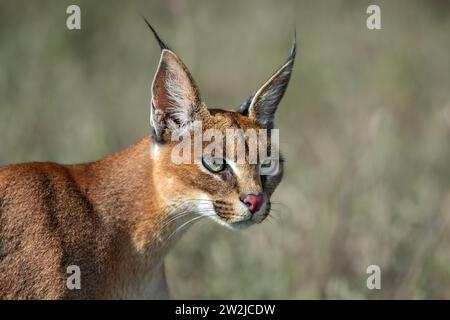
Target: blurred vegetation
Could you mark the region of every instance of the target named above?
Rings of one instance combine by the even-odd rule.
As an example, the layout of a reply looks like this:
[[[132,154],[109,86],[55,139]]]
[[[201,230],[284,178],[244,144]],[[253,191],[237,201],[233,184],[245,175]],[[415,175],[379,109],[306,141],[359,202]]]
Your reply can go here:
[[[180,298],[347,298],[450,298],[450,146],[450,36],[449,2],[440,1],[181,1],[102,1],[72,0],[12,1],[0,0],[0,164],[46,160],[67,163],[91,161],[126,147],[149,133],[149,114],[150,84],[159,59],[159,49],[140,17],[146,15],[192,71],[209,106],[237,106],[283,62],[288,52],[295,26],[300,46],[295,73],[277,116],[287,167],[285,178],[274,196],[274,220],[243,232],[232,232],[208,222],[193,226],[168,257],[169,282],[174,296]],[[82,31],[69,31],[65,26],[67,5],[79,4],[82,11]],[[373,3],[380,4],[382,13],[382,30],[372,31],[366,28],[366,7]],[[371,291],[366,288],[366,267],[371,264],[380,265],[382,273],[382,289]]]

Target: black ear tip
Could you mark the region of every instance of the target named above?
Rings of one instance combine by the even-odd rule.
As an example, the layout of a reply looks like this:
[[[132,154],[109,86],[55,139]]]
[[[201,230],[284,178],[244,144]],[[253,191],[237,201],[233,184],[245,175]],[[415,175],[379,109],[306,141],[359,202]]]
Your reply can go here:
[[[143,15],[142,17],[147,25],[149,27],[158,43],[162,51],[164,49],[170,50],[170,49],[166,44],[160,37],[156,31],[149,22]]]
[[[294,29],[294,35],[293,42],[288,58],[288,60],[294,60],[296,56],[297,52],[297,42],[296,29]]]

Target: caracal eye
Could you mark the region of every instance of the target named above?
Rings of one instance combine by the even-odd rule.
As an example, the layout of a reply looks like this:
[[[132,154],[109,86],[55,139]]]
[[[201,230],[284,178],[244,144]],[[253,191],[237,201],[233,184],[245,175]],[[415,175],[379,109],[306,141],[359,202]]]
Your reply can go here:
[[[268,158],[268,159],[263,160],[260,165],[260,174],[262,175],[266,175],[270,172],[268,171],[272,171],[272,159]]]
[[[202,163],[205,168],[214,173],[217,173],[225,169],[225,161],[224,159],[216,158],[209,158],[205,157],[203,158],[202,159]]]

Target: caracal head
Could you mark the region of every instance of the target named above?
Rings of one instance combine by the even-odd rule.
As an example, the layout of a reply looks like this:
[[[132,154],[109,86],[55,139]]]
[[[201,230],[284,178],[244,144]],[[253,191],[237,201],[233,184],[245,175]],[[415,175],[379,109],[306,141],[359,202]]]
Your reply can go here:
[[[244,228],[256,223],[260,223],[269,215],[271,207],[271,196],[281,180],[283,172],[283,161],[278,148],[278,132],[274,127],[275,113],[288,85],[293,68],[296,52],[295,41],[287,60],[248,100],[233,112],[215,108],[208,108],[201,98],[199,90],[190,72],[178,56],[162,41],[149,24],[162,49],[159,65],[152,84],[151,123],[153,129],[151,155],[154,160],[154,178],[158,183],[159,194],[171,204],[179,204],[185,210],[200,216],[207,216],[224,225],[233,228]]]

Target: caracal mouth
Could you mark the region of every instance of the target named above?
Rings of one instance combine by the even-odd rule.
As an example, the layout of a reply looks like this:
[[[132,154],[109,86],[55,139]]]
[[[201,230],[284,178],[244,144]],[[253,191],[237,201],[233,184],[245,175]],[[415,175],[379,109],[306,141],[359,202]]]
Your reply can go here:
[[[256,224],[260,224],[261,223],[267,218],[268,214],[265,214],[261,215],[252,215],[248,218],[244,218],[241,220],[229,222],[225,222],[233,229],[245,229]]]
[[[251,214],[249,210],[244,210],[238,215],[226,216],[228,215],[222,215],[215,210],[215,215],[210,216],[211,219],[217,223],[225,227],[236,230],[248,228],[256,224],[260,224],[269,216],[270,210],[266,205],[261,210],[253,214]]]
[[[233,229],[244,229],[248,228],[253,225],[257,223],[256,221],[250,219],[246,219],[246,220],[237,221],[233,222],[229,222],[228,225]]]

